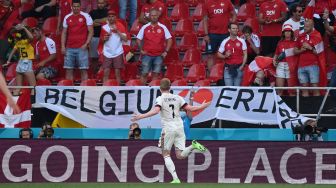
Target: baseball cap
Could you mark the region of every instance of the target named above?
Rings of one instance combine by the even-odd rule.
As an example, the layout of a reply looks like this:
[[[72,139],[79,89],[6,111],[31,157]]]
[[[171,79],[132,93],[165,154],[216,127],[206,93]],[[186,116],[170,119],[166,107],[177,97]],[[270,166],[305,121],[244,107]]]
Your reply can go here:
[[[116,16],[116,12],[113,10],[109,10],[108,13],[108,15],[112,15]]]
[[[283,26],[282,31],[293,31],[293,29],[291,25],[289,24],[287,24]]]

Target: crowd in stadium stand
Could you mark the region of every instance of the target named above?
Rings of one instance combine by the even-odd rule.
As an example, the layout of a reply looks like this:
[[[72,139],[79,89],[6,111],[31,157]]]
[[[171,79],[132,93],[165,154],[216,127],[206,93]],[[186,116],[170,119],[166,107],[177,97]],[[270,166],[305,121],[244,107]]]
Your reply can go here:
[[[187,85],[208,86],[212,85],[247,86],[327,86],[328,80],[335,84],[336,74],[331,75],[336,64],[336,40],[335,29],[336,1],[332,0],[34,0],[0,0],[0,54],[1,68],[8,82],[23,85],[27,82],[30,86],[55,84],[64,85],[119,85],[158,85],[158,79],[166,77],[172,80],[172,85]],[[320,96],[319,90],[311,91],[303,90],[302,96]],[[279,91],[280,95],[294,95],[292,91]]]

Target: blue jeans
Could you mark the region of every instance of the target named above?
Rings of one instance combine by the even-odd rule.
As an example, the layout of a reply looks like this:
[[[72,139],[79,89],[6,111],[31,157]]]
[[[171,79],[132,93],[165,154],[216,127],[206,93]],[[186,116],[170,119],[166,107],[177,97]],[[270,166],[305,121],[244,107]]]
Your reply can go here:
[[[161,56],[153,56],[143,55],[142,60],[142,75],[148,74],[151,71],[155,73],[161,73],[162,68],[163,60]]]
[[[66,69],[73,69],[76,67],[78,67],[80,69],[87,69],[89,68],[88,55],[88,50],[84,50],[80,48],[67,48],[66,51],[63,68]]]
[[[243,72],[241,70],[237,69],[237,75],[235,77],[231,77],[233,76],[229,73],[229,71],[227,67],[225,67],[224,72],[224,78],[225,86],[240,86],[241,84]]]
[[[130,29],[132,25],[136,18],[137,10],[137,0],[119,0],[119,18],[125,20],[126,20],[127,6],[127,5],[129,1],[130,16],[128,26],[129,30]]]
[[[319,83],[319,72],[320,74],[319,66],[317,65],[310,65],[312,66],[299,67],[298,70],[298,74],[299,82],[302,84],[310,83],[313,84]]]

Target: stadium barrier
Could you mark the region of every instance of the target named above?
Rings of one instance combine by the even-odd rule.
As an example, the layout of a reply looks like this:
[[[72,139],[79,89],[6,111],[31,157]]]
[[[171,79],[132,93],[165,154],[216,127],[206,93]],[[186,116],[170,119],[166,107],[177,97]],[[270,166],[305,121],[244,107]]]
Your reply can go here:
[[[29,140],[2,140],[0,147],[1,164],[0,183],[19,182],[144,182],[148,183],[161,182],[171,182],[171,176],[166,169],[161,154],[161,150],[156,146],[158,141],[96,140],[41,140],[37,141]],[[335,168],[336,142],[330,142],[293,142],[261,142],[221,141],[202,141],[208,149],[205,153],[193,152],[186,160],[177,160],[174,155],[172,156],[175,163],[177,173],[182,182],[195,183],[256,183],[321,184],[336,184]]]
[[[290,129],[261,128],[194,128],[190,130],[190,140],[196,139],[199,140],[234,140],[249,141],[247,140],[256,141],[294,141],[295,137]],[[129,129],[103,129],[91,128],[87,129],[79,128],[56,128],[54,136],[58,139],[128,139],[128,135]],[[161,129],[147,128],[142,129],[141,139],[148,140],[159,139],[161,133]],[[20,129],[16,128],[5,128],[0,130],[0,139],[18,138],[19,133]],[[331,129],[326,133],[322,133],[323,141],[336,141],[336,130]],[[34,134],[34,138],[37,138],[41,129],[39,128],[32,128]]]

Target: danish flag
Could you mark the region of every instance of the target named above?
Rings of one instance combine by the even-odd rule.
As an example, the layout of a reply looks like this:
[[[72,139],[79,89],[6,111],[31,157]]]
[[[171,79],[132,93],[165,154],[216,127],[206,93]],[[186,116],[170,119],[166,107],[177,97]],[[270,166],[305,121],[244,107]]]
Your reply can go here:
[[[31,109],[30,90],[28,89],[23,89],[21,94],[22,95],[13,97],[14,100],[20,108],[21,109],[21,113],[17,114],[13,114],[13,110],[7,103],[6,97],[1,93],[0,94],[0,128],[27,128],[31,126]]]

